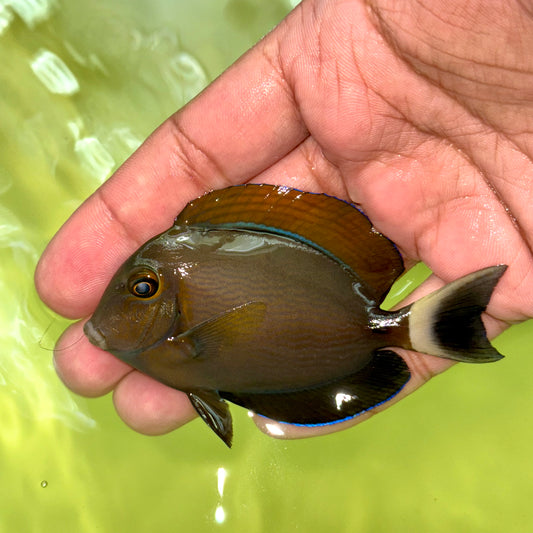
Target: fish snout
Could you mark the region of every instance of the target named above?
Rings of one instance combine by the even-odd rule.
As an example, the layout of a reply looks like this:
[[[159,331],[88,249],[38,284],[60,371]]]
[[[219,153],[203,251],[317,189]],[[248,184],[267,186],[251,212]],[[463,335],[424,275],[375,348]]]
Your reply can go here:
[[[104,350],[107,350],[107,344],[105,338],[99,330],[94,326],[90,320],[85,323],[83,329],[85,334],[91,343],[96,346]]]

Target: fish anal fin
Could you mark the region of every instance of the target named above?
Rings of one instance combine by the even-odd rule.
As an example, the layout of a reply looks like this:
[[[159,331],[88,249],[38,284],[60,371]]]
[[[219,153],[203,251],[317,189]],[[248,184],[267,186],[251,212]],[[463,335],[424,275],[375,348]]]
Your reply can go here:
[[[400,356],[391,350],[381,350],[374,353],[367,365],[352,375],[314,387],[295,391],[284,391],[265,393],[238,393],[220,392],[220,396],[227,400],[244,407],[258,414],[279,422],[308,426],[317,426],[338,423],[372,409],[391,399],[400,391],[410,378],[408,366]]]
[[[203,420],[223,441],[230,448],[232,444],[233,431],[232,417],[227,403],[220,396],[216,391],[211,391],[203,390],[201,391],[189,392],[188,396],[193,406]]]
[[[326,253],[351,269],[373,290],[376,300],[381,301],[394,282],[403,271],[403,261],[394,244],[374,229],[369,219],[354,206],[346,202],[324,194],[308,193],[282,186],[247,184],[213,191],[189,203],[175,220],[175,225],[211,228],[244,229],[274,233],[299,240]]]

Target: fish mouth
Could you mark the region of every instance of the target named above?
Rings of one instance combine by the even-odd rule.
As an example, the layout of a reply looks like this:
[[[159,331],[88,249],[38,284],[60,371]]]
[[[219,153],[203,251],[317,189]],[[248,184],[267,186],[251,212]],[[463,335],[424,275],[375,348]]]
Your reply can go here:
[[[89,341],[94,345],[104,350],[107,350],[107,344],[105,338],[99,330],[94,326],[90,320],[84,324],[83,330]]]

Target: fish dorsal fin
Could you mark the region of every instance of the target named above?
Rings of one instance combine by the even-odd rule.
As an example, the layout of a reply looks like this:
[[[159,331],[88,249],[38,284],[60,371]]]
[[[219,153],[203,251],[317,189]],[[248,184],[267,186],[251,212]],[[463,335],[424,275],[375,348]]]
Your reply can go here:
[[[189,203],[175,220],[177,226],[191,226],[209,229],[219,228],[261,231],[285,236],[314,247],[355,272],[361,280],[373,289],[376,300],[381,301],[395,280],[403,271],[403,263],[400,255],[393,243],[375,230],[367,217],[351,204],[324,194],[309,193],[282,186],[249,184],[213,191]]]

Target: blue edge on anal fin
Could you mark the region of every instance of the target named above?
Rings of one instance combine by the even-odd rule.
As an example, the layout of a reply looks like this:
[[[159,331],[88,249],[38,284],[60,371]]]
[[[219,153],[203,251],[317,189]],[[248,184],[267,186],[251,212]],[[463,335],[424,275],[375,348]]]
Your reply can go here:
[[[369,363],[357,372],[349,376],[311,388],[299,390],[265,393],[238,393],[220,392],[221,397],[250,410],[257,414],[281,423],[309,427],[317,427],[335,424],[346,421],[380,406],[394,397],[401,391],[410,378],[408,366],[400,356],[391,350],[380,350],[375,353]]]

